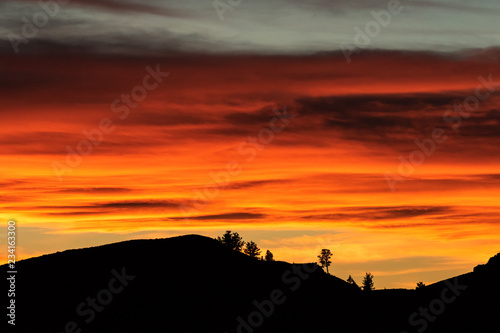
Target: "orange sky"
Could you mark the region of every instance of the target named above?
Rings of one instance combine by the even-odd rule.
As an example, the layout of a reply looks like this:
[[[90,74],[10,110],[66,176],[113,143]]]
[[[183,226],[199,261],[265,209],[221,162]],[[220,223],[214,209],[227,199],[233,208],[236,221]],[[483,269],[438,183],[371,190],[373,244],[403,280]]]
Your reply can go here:
[[[18,254],[19,259],[72,248],[84,247],[133,238],[152,238],[194,233],[215,237],[228,229],[239,232],[246,240],[255,240],[264,251],[269,248],[277,259],[292,262],[314,261],[322,248],[330,248],[333,253],[331,272],[345,280],[350,273],[359,283],[367,270],[375,274],[375,287],[413,287],[417,281],[432,282],[468,271],[500,251],[498,236],[500,211],[497,197],[500,185],[499,82],[479,90],[485,97],[471,114],[454,112],[482,83],[478,76],[500,82],[498,49],[478,53],[434,54],[423,52],[366,51],[348,66],[340,53],[317,56],[208,56],[177,54],[159,58],[135,58],[72,54],[63,56],[0,56],[2,79],[2,105],[0,217],[5,223],[12,218],[18,222]],[[447,141],[433,144],[435,151],[396,184],[393,192],[384,177],[387,172],[397,176],[400,156],[406,159],[418,148],[414,141],[430,139],[434,130],[440,128]],[[125,111],[113,112],[112,105],[124,107],[120,97],[143,85],[147,65],[154,70],[157,66],[169,74],[121,119]],[[103,134],[101,142],[75,166],[67,165],[67,147],[76,151],[79,143],[88,139],[81,131],[93,131],[107,118],[113,130]],[[225,186],[215,185],[210,173],[227,173],[227,163],[242,169],[229,177]],[[270,121],[286,107],[287,116],[274,121],[285,128],[269,137]],[[54,165],[68,167],[59,179],[54,171]],[[201,202],[199,196],[206,188],[214,193]],[[6,262],[6,251],[0,253],[0,261]]]

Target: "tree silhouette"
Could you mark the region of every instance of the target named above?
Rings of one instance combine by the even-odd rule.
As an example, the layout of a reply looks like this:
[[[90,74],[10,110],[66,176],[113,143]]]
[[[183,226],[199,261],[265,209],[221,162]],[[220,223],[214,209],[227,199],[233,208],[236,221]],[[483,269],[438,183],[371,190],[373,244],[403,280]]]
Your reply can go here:
[[[420,289],[425,287],[426,285],[422,282],[418,282],[416,288],[416,289]]]
[[[245,243],[236,231],[233,233],[229,230],[228,229],[222,237],[218,236],[220,237],[215,238],[220,242],[226,247],[232,250],[237,250],[235,251],[241,252],[242,249]]]
[[[320,263],[322,268],[326,267],[327,271],[327,273],[329,273],[328,268],[330,266],[331,262],[329,259],[331,258],[332,254],[329,249],[322,249],[321,253],[318,257],[319,259],[319,263]]]
[[[244,250],[244,253],[251,257],[255,258],[259,256],[261,252],[256,243],[252,241],[246,243],[246,246]]]
[[[362,285],[362,289],[365,291],[371,291],[375,289],[373,281],[374,276],[370,273],[367,272],[363,280]]]
[[[268,249],[266,252],[265,259],[265,261],[274,261],[273,255],[272,252],[271,253]]]
[[[355,281],[351,276],[350,274],[347,280],[348,283],[353,285],[359,288],[359,287]]]

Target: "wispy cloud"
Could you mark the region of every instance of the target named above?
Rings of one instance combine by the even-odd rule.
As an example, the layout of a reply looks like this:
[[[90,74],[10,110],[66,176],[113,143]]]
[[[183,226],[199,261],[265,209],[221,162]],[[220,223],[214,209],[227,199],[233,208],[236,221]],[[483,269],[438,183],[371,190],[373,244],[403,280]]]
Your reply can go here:
[[[209,215],[202,215],[189,217],[189,220],[215,220],[213,221],[222,220],[248,220],[263,219],[267,215],[258,213],[238,212],[232,212],[230,213],[219,214]],[[177,220],[186,220],[186,217],[174,217],[168,219]]]

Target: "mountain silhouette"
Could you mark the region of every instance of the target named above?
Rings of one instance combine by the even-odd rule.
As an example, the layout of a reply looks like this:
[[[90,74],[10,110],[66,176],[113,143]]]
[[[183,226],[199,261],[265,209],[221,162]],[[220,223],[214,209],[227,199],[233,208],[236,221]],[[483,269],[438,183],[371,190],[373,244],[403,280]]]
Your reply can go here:
[[[415,290],[394,289],[366,292],[334,276],[327,274],[315,264],[293,264],[277,261],[260,261],[238,252],[229,250],[216,240],[198,235],[187,235],[168,239],[134,240],[89,248],[65,251],[20,261],[16,266],[16,331],[21,332],[141,332],[218,332],[222,333],[299,332],[378,332],[382,333],[421,332],[491,332],[500,333],[499,317],[500,311],[500,254],[491,259],[487,264],[478,266],[471,272]],[[2,273],[7,276],[7,265],[2,265]]]

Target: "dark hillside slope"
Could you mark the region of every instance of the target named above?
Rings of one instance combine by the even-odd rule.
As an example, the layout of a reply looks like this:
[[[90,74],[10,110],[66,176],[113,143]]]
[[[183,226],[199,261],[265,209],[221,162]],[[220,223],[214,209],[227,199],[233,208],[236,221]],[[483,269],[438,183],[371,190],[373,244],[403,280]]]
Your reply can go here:
[[[358,293],[345,282],[322,272],[316,265],[308,265],[308,269],[317,268],[306,280],[303,267],[282,262],[262,262],[222,247],[220,243],[212,239],[195,235],[153,240],[137,240],[84,249],[66,251],[21,261],[17,265],[17,327],[24,331],[63,332],[68,322],[75,322],[83,332],[168,332],[172,331],[197,332],[235,332],[238,326],[237,317],[247,318],[255,309],[254,300],[261,302],[270,299],[270,293],[276,289],[282,290],[285,302],[276,306],[272,314],[261,325],[261,332],[287,327],[291,330],[300,328],[309,319],[308,313],[315,298],[321,298],[325,290],[315,291],[320,286],[325,286],[342,294]],[[91,306],[80,307],[81,316],[76,310],[81,303],[88,303],[87,298],[96,298],[102,290],[110,290],[109,281],[116,278],[111,287],[116,290],[122,287],[111,270],[132,277],[119,293],[111,293],[112,300],[101,309],[98,303],[92,319]],[[102,291],[101,299],[108,303],[108,292]],[[301,277],[293,271],[301,267]]]

